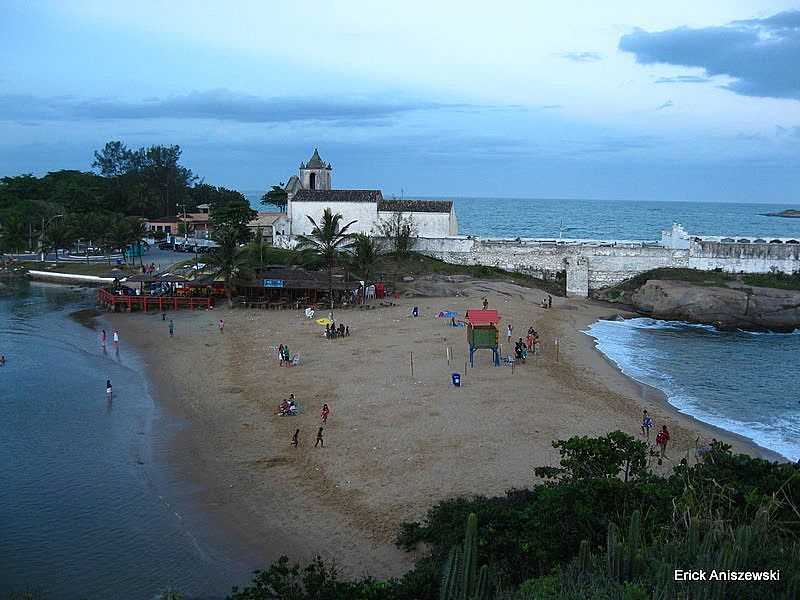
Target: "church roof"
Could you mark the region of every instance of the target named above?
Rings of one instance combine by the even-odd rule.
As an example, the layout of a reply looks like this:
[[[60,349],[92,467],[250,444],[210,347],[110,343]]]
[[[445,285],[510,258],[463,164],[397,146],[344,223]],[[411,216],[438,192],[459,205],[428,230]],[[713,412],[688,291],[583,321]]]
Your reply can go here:
[[[347,202],[356,203],[360,202],[367,203],[379,203],[383,201],[381,190],[348,190],[344,189],[328,190],[312,190],[302,189],[297,192],[292,200],[293,203],[302,202]]]
[[[407,212],[421,212],[450,213],[452,208],[452,201],[436,200],[382,200],[378,206],[378,211]]]
[[[301,168],[310,169],[331,169],[331,166],[328,162],[327,166],[322,160],[316,147],[312,156],[304,166],[301,162]]]

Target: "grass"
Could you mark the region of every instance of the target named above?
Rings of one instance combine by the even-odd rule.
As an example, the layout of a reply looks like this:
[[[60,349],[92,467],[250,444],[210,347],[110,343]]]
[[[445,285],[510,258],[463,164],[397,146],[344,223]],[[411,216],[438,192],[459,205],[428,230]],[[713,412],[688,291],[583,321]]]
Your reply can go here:
[[[796,272],[792,274],[780,273],[747,274],[743,276],[742,280],[745,284],[760,287],[764,287],[788,290],[800,290],[800,272]]]
[[[126,270],[124,266],[118,266],[115,264],[109,265],[107,261],[99,263],[57,262],[51,262],[25,261],[16,264],[30,270],[47,271],[66,274],[100,276],[107,274],[114,268],[119,268]],[[131,273],[139,272],[137,268],[129,265],[127,271]]]
[[[614,288],[620,292],[633,291],[643,285],[648,281],[653,279],[682,281],[702,286],[717,287],[725,286],[727,282],[733,281],[734,277],[730,274],[719,271],[707,271],[684,268],[659,268],[645,272],[625,281]]]

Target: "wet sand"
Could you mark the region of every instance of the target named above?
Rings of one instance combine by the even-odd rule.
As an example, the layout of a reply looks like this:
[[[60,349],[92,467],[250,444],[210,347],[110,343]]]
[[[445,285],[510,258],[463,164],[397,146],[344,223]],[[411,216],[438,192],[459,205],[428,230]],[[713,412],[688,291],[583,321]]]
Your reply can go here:
[[[558,456],[550,441],[577,435],[601,435],[618,428],[638,436],[641,410],[647,407],[657,426],[667,424],[673,436],[664,470],[688,454],[691,462],[696,435],[724,440],[738,451],[777,460],[777,456],[740,437],[699,422],[669,406],[660,392],[626,377],[594,348],[594,339],[582,333],[594,321],[621,313],[617,308],[586,300],[554,298],[552,310],[539,308],[543,292],[508,283],[465,280],[448,286],[449,297],[409,298],[396,301],[399,306],[336,311],[336,320],[350,326],[351,337],[328,341],[321,335],[324,329],[298,311],[216,310],[172,313],[176,335],[171,339],[160,315],[135,313],[108,315],[126,343],[134,344],[145,359],[155,398],[190,423],[175,442],[172,459],[179,470],[202,485],[197,498],[260,555],[265,564],[283,554],[304,560],[317,553],[336,562],[349,575],[394,576],[410,569],[416,557],[395,547],[393,541],[401,521],[420,519],[435,502],[457,495],[495,495],[534,483],[533,467],[557,464]],[[475,368],[463,369],[468,356],[465,331],[435,317],[437,311],[479,307],[483,295],[502,316],[502,343],[506,348],[505,324],[513,323],[515,337],[524,337],[530,324],[539,330],[543,353],[514,368],[491,366],[489,350],[476,353]],[[280,367],[273,348],[285,343],[302,358],[300,367]],[[303,410],[297,417],[276,417],[277,405],[292,392]],[[332,411],[324,432],[325,448],[313,448],[323,401]],[[300,448],[294,449],[289,443],[296,428],[300,429]],[[462,373],[462,388],[451,385],[451,372]],[[218,332],[217,319],[225,319],[225,333]],[[419,318],[410,317],[412,306],[420,307]],[[446,360],[446,347],[452,347],[451,365]]]

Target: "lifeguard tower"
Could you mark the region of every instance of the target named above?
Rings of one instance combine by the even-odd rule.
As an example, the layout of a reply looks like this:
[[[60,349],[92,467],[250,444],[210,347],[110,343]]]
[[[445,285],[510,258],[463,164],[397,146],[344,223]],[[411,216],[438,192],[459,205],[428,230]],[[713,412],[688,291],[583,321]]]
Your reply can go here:
[[[465,314],[465,318],[467,325],[467,338],[469,345],[469,350],[470,366],[474,366],[474,354],[477,349],[490,349],[493,354],[493,362],[495,366],[500,366],[499,341],[500,336],[498,326],[500,316],[496,310],[488,310],[468,309]]]

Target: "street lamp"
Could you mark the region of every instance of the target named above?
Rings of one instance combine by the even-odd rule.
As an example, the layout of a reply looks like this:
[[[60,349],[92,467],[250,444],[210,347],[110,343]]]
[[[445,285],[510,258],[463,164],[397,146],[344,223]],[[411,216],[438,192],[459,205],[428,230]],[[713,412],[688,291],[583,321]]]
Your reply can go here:
[[[54,219],[63,217],[63,214],[58,214],[45,221],[44,215],[42,218],[41,246],[41,262],[45,262],[45,238],[46,226],[50,224]],[[55,248],[56,258],[56,262],[58,259],[58,248]]]

